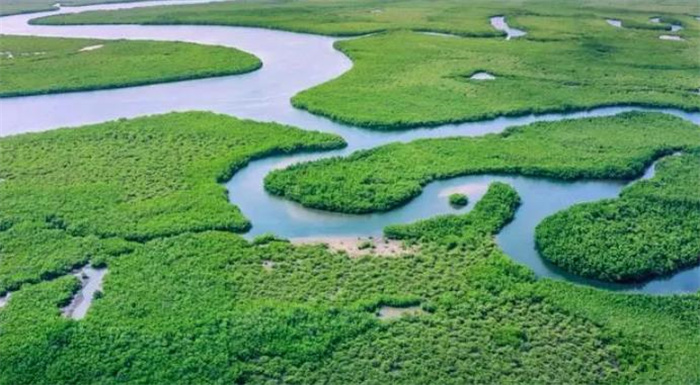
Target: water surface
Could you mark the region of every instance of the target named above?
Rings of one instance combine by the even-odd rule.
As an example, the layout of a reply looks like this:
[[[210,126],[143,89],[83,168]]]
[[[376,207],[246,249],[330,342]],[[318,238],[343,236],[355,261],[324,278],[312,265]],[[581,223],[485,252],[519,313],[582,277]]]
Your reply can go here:
[[[622,28],[622,24],[621,20],[615,19],[606,19],[606,22],[610,25],[618,28]]]
[[[663,40],[678,41],[683,41],[684,39],[682,37],[674,35],[662,35],[658,37]]]
[[[11,293],[9,292],[2,296],[0,296],[0,308],[6,306],[11,296]]]
[[[67,317],[77,320],[83,319],[86,315],[94,299],[96,293],[102,289],[102,281],[107,271],[106,267],[98,269],[87,265],[73,274],[79,279],[81,284],[81,289],[72,299],[68,305],[62,309],[62,314]]]
[[[515,28],[511,28],[507,23],[504,16],[496,16],[490,18],[490,22],[492,26],[498,30],[506,32],[507,35],[505,40],[509,40],[526,35],[526,32]]]
[[[470,79],[475,80],[493,80],[497,78],[493,75],[487,72],[475,72],[470,78]]]

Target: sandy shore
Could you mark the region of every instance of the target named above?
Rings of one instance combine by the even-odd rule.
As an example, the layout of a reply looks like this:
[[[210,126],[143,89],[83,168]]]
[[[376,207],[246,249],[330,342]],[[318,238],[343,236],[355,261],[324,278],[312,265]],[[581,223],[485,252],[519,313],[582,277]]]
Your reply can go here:
[[[355,258],[370,255],[389,257],[395,257],[414,253],[418,251],[416,246],[406,247],[402,241],[392,240],[380,237],[379,238],[357,237],[309,237],[305,238],[293,238],[289,240],[295,245],[314,244],[326,244],[332,250],[346,252],[350,257]]]

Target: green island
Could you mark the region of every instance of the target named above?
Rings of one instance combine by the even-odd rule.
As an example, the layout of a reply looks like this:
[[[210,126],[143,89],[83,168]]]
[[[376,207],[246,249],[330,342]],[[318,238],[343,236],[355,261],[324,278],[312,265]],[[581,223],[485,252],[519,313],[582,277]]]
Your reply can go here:
[[[29,13],[46,11],[50,11],[58,9],[56,4],[60,4],[62,6],[82,6],[100,4],[137,2],[146,0],[63,0],[59,2],[55,0],[0,0],[0,16],[7,16],[11,15]]]
[[[700,42],[683,41],[681,46],[673,46],[658,38],[658,33],[649,31],[626,31],[622,37],[610,35],[615,31],[608,31],[591,38],[544,42],[526,39],[506,41],[499,39],[448,38],[411,32],[395,32],[336,43],[336,47],[353,59],[355,66],[339,78],[302,92],[292,99],[296,107],[345,123],[369,128],[385,130],[489,119],[499,116],[583,110],[599,106],[622,105],[669,106],[692,110],[700,110],[700,98],[696,92],[700,85],[700,63],[697,58]],[[472,75],[484,72],[491,74],[496,79],[487,80],[471,79]],[[604,28],[606,21],[600,20],[600,28]],[[649,55],[650,50],[661,55]]]
[[[455,207],[462,207],[467,206],[469,201],[467,195],[458,193],[454,193],[454,194],[449,195],[448,200],[450,204],[451,205]]]
[[[237,208],[228,202],[225,189],[220,184],[253,159],[279,154],[337,148],[346,145],[341,137],[269,123],[259,123],[206,112],[187,112],[113,121],[90,126],[0,138],[0,278],[0,293],[19,288],[24,282],[35,282],[60,275],[88,262],[103,263],[106,258],[129,251],[135,242],[183,233],[212,230],[245,231],[251,226]]]
[[[0,353],[5,364],[0,367],[0,384],[42,383],[65,384],[116,383],[322,383],[520,383],[682,383],[700,377],[700,358],[694,353],[700,340],[698,333],[699,295],[660,297],[616,294],[548,280],[538,280],[524,267],[517,265],[495,247],[492,236],[514,214],[518,195],[507,185],[494,185],[463,221],[446,221],[439,231],[458,240],[456,248],[424,238],[421,252],[399,258],[365,257],[357,260],[319,246],[297,246],[273,240],[254,245],[230,233],[212,231],[182,234],[136,245],[132,251],[110,260],[102,294],[96,298],[88,318],[77,323],[60,316],[58,310],[78,287],[76,278],[69,276],[22,287],[0,313]],[[420,306],[422,311],[392,319],[376,318],[375,312],[385,306]],[[410,231],[436,233],[422,225]],[[265,261],[274,261],[272,269],[263,268]]]
[[[5,97],[92,90],[133,86],[244,73],[259,69],[262,64],[255,56],[235,49],[174,42],[79,39],[0,35],[0,70],[4,76],[0,84],[0,97]]]
[[[644,2],[625,12],[603,2],[560,2],[556,11],[546,2],[529,2],[525,10],[521,1],[500,3],[473,1],[467,8],[454,1],[417,2],[343,1],[231,2],[65,15],[51,16],[32,21],[43,24],[110,24],[131,23],[154,24],[217,24],[251,26],[336,35],[378,34],[367,37],[336,42],[336,47],[353,59],[354,68],[338,78],[302,92],[292,99],[294,106],[344,123],[381,130],[402,129],[492,118],[497,116],[579,110],[612,105],[639,105],[699,110],[700,66],[696,56],[700,46],[700,25],[690,16],[696,9],[680,6],[658,24],[651,23],[648,19],[664,9]],[[511,24],[528,32],[524,37],[507,41],[489,23],[489,16],[508,15]],[[659,39],[659,29],[670,28],[670,22],[682,23],[684,29],[678,33],[685,40],[673,42]],[[627,23],[627,28],[614,28],[606,23],[606,18],[619,18]],[[427,35],[418,31],[460,34],[470,37],[460,38]],[[496,78],[488,81],[469,78],[480,71],[492,74]]]
[[[540,122],[508,129],[502,133],[473,137],[460,137],[418,140],[408,143],[395,143],[355,153],[345,158],[335,157],[315,162],[293,165],[286,169],[273,171],[265,179],[265,187],[269,192],[291,199],[309,207],[348,213],[364,213],[391,210],[409,201],[421,193],[423,186],[434,180],[473,174],[513,174],[569,180],[580,179],[626,179],[641,175],[644,169],[660,156],[678,151],[700,148],[700,127],[683,119],[666,114],[645,112],[630,112],[608,117],[564,120],[553,122]]]
[[[493,183],[489,188],[486,195],[481,199],[470,213],[463,215],[447,215],[439,216],[409,224],[400,224],[387,226],[383,231],[387,238],[413,241],[430,242],[447,245],[451,249],[474,237],[474,228],[484,230],[477,235],[494,235],[513,218],[516,210],[520,203],[520,199],[515,190],[507,184],[501,183]]]
[[[618,199],[578,205],[547,218],[537,227],[536,240],[542,256],[557,265],[577,275],[609,281],[641,281],[654,276],[665,275],[699,263],[700,257],[700,152],[667,157],[658,163],[655,178],[637,182],[626,188]]]

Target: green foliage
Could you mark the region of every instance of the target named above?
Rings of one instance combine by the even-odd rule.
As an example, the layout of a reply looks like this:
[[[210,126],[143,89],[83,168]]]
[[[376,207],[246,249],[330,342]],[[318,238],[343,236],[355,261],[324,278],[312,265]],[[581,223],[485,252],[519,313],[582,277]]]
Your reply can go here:
[[[47,368],[56,360],[62,348],[64,348],[70,335],[71,326],[69,321],[60,316],[59,307],[70,303],[71,294],[79,290],[79,282],[74,276],[69,276],[50,281],[36,285],[26,285],[22,290],[14,292],[11,299],[4,308],[0,309],[0,348],[2,359],[0,367],[0,384],[7,385],[15,385],[47,382],[42,380],[40,376],[44,369],[37,373],[36,368]],[[22,377],[10,373],[25,373]],[[22,332],[22,336],[15,333]]]
[[[621,366],[633,365],[640,374],[628,378],[624,383],[633,384],[687,384],[697,383],[700,378],[700,357],[694,353],[700,343],[700,294],[663,296],[626,294],[619,294],[577,286],[573,284],[550,280],[539,280],[537,286],[536,292],[548,299],[553,305],[561,307],[574,316],[589,317],[599,323],[608,326],[609,330],[628,341],[647,341],[647,344],[623,344],[618,352]],[[670,354],[664,353],[669,346],[675,352]]]
[[[258,123],[210,113],[178,113],[115,121],[85,127],[0,138],[0,220],[3,229],[0,233],[0,293],[17,287],[22,283],[54,277],[90,260],[105,263],[106,256],[120,254],[125,250],[108,239],[116,237],[136,242],[189,231],[220,230],[243,231],[251,226],[238,209],[228,202],[224,187],[219,184],[252,159],[277,154],[342,147],[345,142],[338,136],[307,131],[271,123]]]
[[[543,122],[509,129],[503,133],[471,138],[465,137],[419,140],[408,143],[395,143],[369,150],[357,152],[345,158],[336,157],[315,162],[294,165],[286,169],[272,172],[265,179],[265,188],[272,193],[294,200],[310,207],[343,212],[360,213],[389,210],[403,204],[419,194],[423,186],[436,179],[445,179],[467,174],[504,173],[546,177],[569,180],[580,178],[611,179],[630,178],[638,175],[659,156],[683,149],[698,148],[700,144],[700,127],[689,122],[666,114],[632,112],[609,117]]]
[[[52,228],[44,224],[28,220],[20,222],[8,230],[0,232],[0,293],[17,289],[23,284],[29,282],[38,282],[63,275],[91,261],[97,266],[103,265],[112,257],[132,251],[135,245],[118,238],[111,238],[101,239],[93,235],[87,236],[74,236],[61,229]]]
[[[396,239],[429,241],[444,244],[450,249],[456,247],[460,242],[469,241],[482,237],[495,234],[512,219],[520,202],[517,192],[507,184],[498,182],[492,184],[483,198],[479,200],[472,211],[463,215],[447,215],[439,216],[411,224],[387,226],[383,231],[388,238]]]
[[[609,383],[638,375],[636,362],[657,366],[661,358],[641,356],[642,347],[653,346],[644,341],[625,339],[584,316],[573,316],[534,292],[534,277],[496,250],[490,235],[473,238],[466,249],[447,251],[440,245],[425,243],[420,254],[396,258],[367,257],[352,259],[319,246],[298,247],[281,241],[255,246],[234,235],[217,232],[203,232],[150,241],[132,253],[110,260],[102,296],[93,303],[87,318],[79,322],[62,321],[55,308],[73,288],[55,285],[75,280],[64,279],[23,287],[0,314],[0,355],[13,365],[0,365],[0,384],[42,383],[81,384],[109,382],[171,384],[210,383],[412,383],[430,381],[434,383]],[[385,323],[376,321],[373,310],[382,305],[407,306],[425,302],[431,313]],[[492,223],[471,220],[469,233],[488,234]],[[275,268],[263,275],[261,261],[275,260]],[[659,355],[672,353],[674,344],[659,348]],[[619,359],[619,351],[632,351],[626,362]]]
[[[38,23],[55,24],[137,23],[144,24],[201,24],[261,27],[330,35],[358,35],[384,31],[406,30],[439,32],[474,37],[492,37],[505,35],[489,25],[489,16],[506,15],[510,23],[528,31],[552,28],[564,30],[570,35],[581,35],[606,27],[605,18],[621,18],[626,26],[634,22],[647,28],[659,26],[648,21],[649,17],[663,16],[664,23],[673,18],[693,19],[685,15],[697,14],[697,5],[691,0],[683,0],[670,3],[645,0],[627,4],[622,8],[617,4],[602,0],[558,0],[555,5],[549,0],[510,0],[495,2],[487,0],[414,0],[394,1],[372,0],[265,0],[261,1],[245,1],[154,7],[121,10],[112,12],[91,12],[42,18]],[[520,22],[520,17],[539,17],[547,21],[538,23]],[[550,39],[559,37],[550,35]]]
[[[397,258],[366,257],[354,259],[321,246],[297,246],[265,236],[251,243],[229,233],[184,227],[173,221],[165,234],[151,229],[139,241],[153,236],[174,235],[135,245],[118,239],[105,239],[107,229],[130,229],[129,222],[113,223],[111,211],[137,210],[141,201],[160,200],[174,204],[173,191],[193,191],[187,200],[199,211],[215,181],[229,176],[250,158],[273,152],[342,146],[341,138],[269,124],[254,123],[207,113],[186,113],[150,117],[80,128],[1,139],[0,227],[1,243],[23,251],[36,233],[49,233],[37,243],[39,256],[55,247],[93,255],[95,249],[110,256],[101,261],[110,269],[85,319],[77,322],[62,318],[58,310],[78,288],[78,280],[69,276],[22,286],[0,312],[0,384],[65,384],[122,383],[182,384],[204,383],[443,383],[654,383],[669,379],[684,383],[699,377],[700,361],[694,350],[700,341],[695,297],[679,296],[660,301],[624,301],[628,296],[598,292],[580,307],[570,304],[570,299],[588,296],[591,290],[565,285],[549,292],[549,281],[540,281],[497,249],[492,237],[513,215],[519,198],[508,185],[495,183],[469,214],[443,217],[389,230],[420,240],[420,251]],[[412,306],[419,305],[429,312],[380,323],[373,314],[381,305]],[[106,191],[117,191],[117,203],[106,200],[97,214],[76,202],[91,202]],[[640,316],[663,331],[648,331],[636,323]],[[231,209],[218,206],[207,214],[230,213]],[[450,236],[460,245],[452,248],[441,241]],[[672,144],[678,132],[665,130]],[[75,226],[82,217],[91,227]],[[225,200],[220,190],[210,198]],[[82,186],[67,193],[63,188]],[[275,267],[266,271],[267,261]]]
[[[469,200],[467,195],[458,193],[455,193],[450,195],[448,199],[450,204],[453,206],[458,207],[463,207],[467,205],[468,205]]]
[[[114,12],[92,12],[39,19],[38,23],[79,23],[212,24],[252,26],[337,35],[354,35],[384,31],[369,37],[336,42],[336,46],[353,60],[354,68],[336,79],[300,93],[293,98],[294,106],[346,123],[376,129],[395,129],[522,114],[578,110],[607,105],[631,104],[653,106],[672,106],[690,110],[700,110],[700,99],[695,92],[700,86],[698,52],[700,48],[700,24],[687,14],[698,13],[692,0],[680,1],[672,7],[647,0],[635,2],[623,9],[604,1],[558,1],[554,7],[551,1],[421,0],[390,2],[376,0],[284,1],[267,0],[126,10]],[[525,36],[507,42],[489,23],[489,16],[505,15],[511,24],[528,32]],[[670,24],[652,24],[649,17],[663,15],[665,21],[680,20],[685,28],[680,33],[684,41],[670,42],[659,39],[659,28],[669,28]],[[491,81],[470,80],[469,75],[477,71],[487,71],[497,77]],[[431,36],[415,31],[429,31],[458,34],[469,38]],[[627,28],[614,28],[605,23],[606,18],[620,18]]]
[[[387,235],[421,244],[415,251],[397,258],[362,257],[354,259],[321,246],[295,246],[267,234],[250,243],[225,231],[243,231],[250,224],[226,200],[222,186],[216,186],[253,158],[295,151],[342,147],[340,137],[202,113],[157,116],[0,140],[0,292],[20,287],[0,313],[0,385],[126,383],[179,384],[236,383],[322,383],[461,384],[468,383],[605,384],[700,383],[700,295],[659,297],[619,294],[539,279],[498,250],[492,236],[513,217],[518,196],[508,185],[494,184],[469,214],[441,217],[386,229]],[[498,40],[445,38],[398,31],[338,44],[357,61],[351,73],[296,97],[295,104],[337,119],[383,128],[468,119],[494,114],[578,108],[611,103],[639,103],[698,108],[698,97],[687,91],[698,89],[697,25],[688,15],[697,12],[693,1],[663,2],[644,0],[620,5],[610,1],[538,0],[489,1],[263,0],[58,16],[41,22],[77,22],[208,23],[257,26],[334,34],[357,34],[382,30],[431,30],[473,36],[498,36]],[[630,178],[662,154],[699,148],[698,127],[667,115],[633,113],[610,118],[535,124],[480,138],[454,138],[397,144],[275,172],[266,181],[267,189],[314,207],[360,212],[390,209],[420,193],[422,186],[436,179],[476,173],[512,173],[560,178]],[[630,187],[616,203],[637,198],[650,207],[666,202],[691,205],[698,190],[691,182],[677,183],[671,175],[687,175],[696,165],[661,162],[657,178]],[[58,310],[79,287],[75,277],[55,277],[87,261],[110,269],[86,319],[76,322],[61,318]],[[627,27],[647,29],[649,15],[682,20],[686,42],[660,42],[655,31],[608,28],[603,18],[616,17]],[[382,305],[418,306],[429,313],[378,323],[373,312]],[[488,25],[488,16],[506,14],[511,25],[529,31],[525,39],[506,41]],[[496,81],[475,83],[464,77],[477,69],[495,73]]]
[[[50,11],[58,9],[54,5],[58,3],[54,0],[0,0],[0,16],[46,11]],[[147,0],[63,0],[59,2],[63,6],[80,6],[107,3],[120,3],[144,1]]]
[[[266,233],[255,237],[252,241],[252,244],[257,245],[264,245],[273,242],[289,242],[289,240],[278,237],[275,235],[271,233]]]
[[[700,153],[667,157],[657,165],[657,173],[653,179],[638,182],[625,189],[619,199],[577,205],[547,218],[537,227],[536,236],[537,245],[542,255],[555,264],[575,274],[607,281],[641,281],[654,276],[665,275],[700,262]]]
[[[344,123],[384,130],[494,118],[498,116],[587,109],[605,105],[634,104],[652,106],[674,106],[690,110],[700,110],[700,100],[695,92],[700,86],[700,65],[695,54],[700,48],[697,42],[685,41],[676,46],[658,38],[658,33],[630,31],[614,34],[609,30],[593,37],[547,42],[518,39],[506,42],[501,39],[460,39],[405,32],[390,33],[336,43],[337,48],[347,54],[355,63],[352,69],[338,78],[300,93],[292,99],[295,106]],[[496,79],[488,81],[470,80],[469,75],[482,70],[495,75]],[[648,55],[649,50],[664,53],[660,56]]]
[[[76,39],[2,35],[0,39],[0,70],[4,74],[0,84],[0,97],[27,95],[124,87],[249,72],[259,68],[262,64],[255,56],[235,49],[176,42]]]

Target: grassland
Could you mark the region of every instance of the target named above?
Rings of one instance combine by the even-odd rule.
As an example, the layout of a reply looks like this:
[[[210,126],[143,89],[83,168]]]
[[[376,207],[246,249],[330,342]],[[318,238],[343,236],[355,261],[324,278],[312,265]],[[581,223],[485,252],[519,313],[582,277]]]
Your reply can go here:
[[[90,260],[96,262],[129,250],[133,242],[182,233],[210,230],[245,231],[251,226],[238,209],[228,202],[224,187],[219,184],[252,159],[275,154],[343,147],[344,142],[340,137],[273,124],[263,124],[210,113],[192,112],[167,114],[35,134],[19,135],[0,139],[0,288],[0,292],[15,289],[23,283],[54,277]]]
[[[640,281],[650,277],[668,274],[700,262],[700,165],[700,153],[668,157],[657,165],[657,173],[653,179],[636,183],[626,188],[618,199],[578,205],[544,220],[537,228],[536,241],[543,257],[566,270],[578,275],[609,281]]]
[[[330,158],[316,162],[304,163],[270,173],[265,180],[265,188],[272,193],[291,199],[309,207],[342,212],[361,213],[390,210],[412,199],[420,193],[424,185],[436,179],[444,179],[462,175],[491,173],[516,174],[570,180],[583,178],[604,179],[623,179],[637,177],[659,156],[676,151],[700,147],[700,127],[689,122],[666,114],[632,112],[609,117],[543,122],[511,128],[500,134],[492,134],[475,138],[463,137],[419,140],[408,143],[395,143],[369,150],[357,152],[345,158]]]
[[[124,87],[165,82],[244,73],[260,68],[262,64],[255,56],[235,49],[176,42],[76,39],[2,35],[0,39],[0,70],[4,74],[0,83],[0,97],[4,97]]]
[[[696,56],[700,46],[700,23],[690,16],[700,12],[692,1],[682,1],[671,5],[640,1],[623,10],[612,4],[597,1],[577,2],[558,2],[556,7],[545,1],[490,2],[420,1],[381,2],[377,1],[268,1],[264,2],[239,2],[65,15],[40,19],[35,22],[52,24],[111,23],[243,25],[336,35],[354,35],[376,32],[386,32],[368,37],[339,42],[335,45],[356,63],[351,70],[339,78],[300,93],[292,99],[295,106],[341,122],[376,129],[403,129],[411,127],[482,119],[497,116],[588,109],[598,106],[627,104],[676,107],[688,110],[699,110],[700,66]],[[529,32],[525,37],[507,41],[489,25],[488,18],[494,15],[507,15],[510,24]],[[660,29],[670,29],[670,22],[682,24],[684,41],[672,42],[659,39]],[[479,70],[496,75],[494,81],[473,81],[468,77]],[[416,31],[432,31],[468,36],[459,39],[421,34]],[[622,19],[624,28],[614,28],[605,22],[606,17]],[[654,24],[648,19],[661,15],[664,23]]]
[[[699,376],[700,361],[694,352],[700,340],[697,295],[662,298],[613,294],[547,281],[538,281],[524,268],[516,265],[496,248],[491,237],[513,215],[518,197],[509,186],[495,185],[461,222],[446,222],[439,232],[454,236],[458,243],[451,247],[422,237],[421,253],[397,258],[368,257],[352,259],[319,246],[299,247],[273,240],[255,245],[227,232],[186,233],[137,245],[133,251],[106,261],[109,269],[102,294],[94,303],[86,319],[79,322],[63,319],[57,310],[77,288],[77,281],[70,276],[23,287],[0,312],[0,353],[5,364],[0,367],[0,384],[50,383],[59,384],[124,383],[180,384],[203,383],[441,383],[533,383],[544,384],[693,383]],[[382,305],[404,306],[418,304],[424,309],[422,314],[384,322],[373,314]],[[263,268],[264,261],[274,261],[272,269]]]

